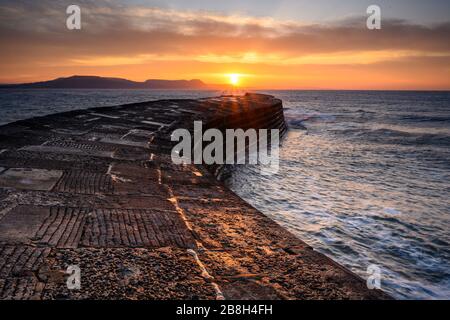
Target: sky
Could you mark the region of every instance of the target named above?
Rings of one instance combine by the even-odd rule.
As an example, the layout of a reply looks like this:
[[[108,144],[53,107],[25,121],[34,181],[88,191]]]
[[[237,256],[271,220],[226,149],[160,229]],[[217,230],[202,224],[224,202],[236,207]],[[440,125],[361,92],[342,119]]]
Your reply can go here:
[[[207,83],[216,84],[229,82],[229,74],[238,74],[240,87],[268,89],[344,89],[405,90],[450,90],[450,1],[444,0],[417,1],[413,0],[329,0],[239,1],[235,0],[157,1],[133,0],[126,1],[106,0],[0,0],[0,83],[15,83],[39,81],[74,75],[93,75],[125,78],[138,81],[149,79],[200,79]],[[66,26],[66,7],[75,3],[81,7],[81,30],[68,30]],[[369,30],[366,26],[366,8],[373,3],[381,7],[381,30]]]

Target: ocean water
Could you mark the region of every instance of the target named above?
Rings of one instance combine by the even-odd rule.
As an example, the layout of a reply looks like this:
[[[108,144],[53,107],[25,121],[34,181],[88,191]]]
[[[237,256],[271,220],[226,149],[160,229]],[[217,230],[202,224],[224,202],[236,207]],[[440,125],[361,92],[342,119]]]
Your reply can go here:
[[[118,105],[123,104],[154,100],[178,98],[181,99],[193,99],[220,95],[220,92],[212,90],[113,90],[103,89],[104,90],[85,89],[0,89],[0,125],[19,120],[37,116],[42,116],[58,112],[97,107]]]
[[[450,93],[390,92],[268,91],[283,100],[286,119],[291,128],[280,149],[280,171],[273,176],[262,176],[256,166],[238,166],[227,183],[235,192],[313,247],[365,278],[369,277],[368,269],[370,265],[379,266],[381,273],[381,288],[399,299],[427,299],[450,298]]]
[[[313,247],[366,279],[369,265],[379,266],[381,273],[381,288],[397,298],[406,299],[418,298],[423,299],[450,298],[450,93],[333,91],[265,91],[282,99],[285,109],[285,116],[290,128],[280,150],[280,171],[273,176],[262,176],[257,166],[237,166],[227,183],[240,196]],[[94,90],[0,90],[0,124],[36,116],[77,109],[169,98],[195,98],[220,95],[218,91]]]

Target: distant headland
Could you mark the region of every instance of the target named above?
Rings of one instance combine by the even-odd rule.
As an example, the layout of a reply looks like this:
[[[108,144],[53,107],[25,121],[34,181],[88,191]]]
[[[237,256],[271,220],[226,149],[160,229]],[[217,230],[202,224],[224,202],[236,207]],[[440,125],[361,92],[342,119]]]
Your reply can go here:
[[[94,76],[82,76],[76,75],[71,77],[59,78],[52,80],[39,82],[18,84],[0,84],[0,88],[5,88],[56,89],[200,89],[214,89],[218,86],[205,84],[203,81],[197,79],[189,80],[170,80],[150,79],[143,82],[138,82],[120,78],[114,78]]]

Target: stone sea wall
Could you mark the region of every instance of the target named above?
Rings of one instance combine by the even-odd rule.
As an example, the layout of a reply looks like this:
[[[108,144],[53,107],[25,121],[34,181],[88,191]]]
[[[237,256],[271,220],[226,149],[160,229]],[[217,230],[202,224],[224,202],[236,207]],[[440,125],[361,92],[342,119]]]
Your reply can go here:
[[[174,128],[192,128],[194,120],[202,120],[208,127],[225,128],[278,128],[286,132],[281,101],[267,95],[248,95],[239,97],[223,97],[193,100],[165,100],[67,112],[15,122],[0,127],[0,299],[389,299],[382,291],[367,289],[365,281],[310,247],[241,199],[215,177],[222,168],[191,165],[176,165],[171,161],[170,152],[174,143],[169,140]],[[75,266],[81,270],[80,289],[71,289],[67,284],[67,269]]]

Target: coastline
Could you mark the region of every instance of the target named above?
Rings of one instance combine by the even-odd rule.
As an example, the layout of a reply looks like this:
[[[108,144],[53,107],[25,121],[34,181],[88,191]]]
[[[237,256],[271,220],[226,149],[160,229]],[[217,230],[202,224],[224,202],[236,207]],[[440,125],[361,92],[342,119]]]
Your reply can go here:
[[[224,97],[193,100],[164,100],[73,111],[15,122],[0,127],[0,249],[3,259],[0,263],[0,299],[250,299],[390,299],[388,295],[378,290],[368,290],[365,281],[325,256],[315,251],[276,223],[248,204],[217,180],[222,168],[189,165],[175,166],[170,159],[170,133],[175,128],[190,128],[194,120],[202,120],[211,128],[279,128],[286,131],[281,101],[266,95],[253,94],[242,97]],[[67,265],[79,265],[83,274],[80,290],[68,290],[64,278]]]

